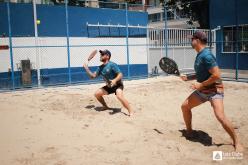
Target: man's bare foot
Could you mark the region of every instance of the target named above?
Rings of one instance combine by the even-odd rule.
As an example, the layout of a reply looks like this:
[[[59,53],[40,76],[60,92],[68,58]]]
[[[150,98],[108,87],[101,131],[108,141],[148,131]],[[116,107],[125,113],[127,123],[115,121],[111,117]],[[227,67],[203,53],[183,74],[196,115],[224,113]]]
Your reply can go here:
[[[244,150],[243,146],[241,145],[243,144],[238,143],[234,145],[236,153],[237,152],[243,152]]]
[[[129,115],[127,116],[132,117],[134,115],[134,111],[132,110],[130,110],[129,113]]]

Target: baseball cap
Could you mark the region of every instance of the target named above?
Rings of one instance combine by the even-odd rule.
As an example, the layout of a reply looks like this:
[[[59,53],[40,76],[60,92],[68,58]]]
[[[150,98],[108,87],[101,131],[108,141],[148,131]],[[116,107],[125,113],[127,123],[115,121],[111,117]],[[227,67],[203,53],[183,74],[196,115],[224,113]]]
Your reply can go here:
[[[101,55],[106,54],[110,57],[111,57],[111,52],[109,50],[105,49],[106,50],[101,50],[99,51]]]
[[[189,38],[193,39],[191,38],[198,39],[204,43],[207,43],[207,36],[205,32],[201,31],[196,31],[194,34],[189,36]]]

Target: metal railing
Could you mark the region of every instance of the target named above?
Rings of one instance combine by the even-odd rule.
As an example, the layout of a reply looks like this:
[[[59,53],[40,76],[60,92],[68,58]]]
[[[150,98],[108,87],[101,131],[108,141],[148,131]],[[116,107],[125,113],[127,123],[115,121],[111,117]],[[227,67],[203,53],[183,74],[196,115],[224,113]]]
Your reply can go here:
[[[189,37],[189,36],[194,34],[194,32],[198,29],[185,29],[171,28],[167,28],[167,30],[163,29],[156,29],[150,28],[148,32],[149,36],[148,39],[150,47],[156,48],[165,47],[166,43],[171,47],[176,47],[181,46],[179,47],[186,46],[191,46],[191,41]],[[211,40],[215,39],[215,35],[214,31],[210,32],[210,30],[204,29],[199,29],[207,34],[208,38],[208,46],[210,46]],[[167,32],[167,39],[165,36],[166,30]]]

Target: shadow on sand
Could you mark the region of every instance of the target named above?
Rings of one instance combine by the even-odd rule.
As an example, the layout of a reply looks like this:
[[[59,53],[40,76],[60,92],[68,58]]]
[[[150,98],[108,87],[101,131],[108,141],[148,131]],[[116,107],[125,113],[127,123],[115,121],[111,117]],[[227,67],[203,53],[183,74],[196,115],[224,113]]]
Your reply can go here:
[[[109,110],[113,112],[109,112],[110,115],[115,115],[113,114],[121,113],[125,115],[129,115],[121,111],[121,108],[115,108],[103,109],[103,107],[97,107],[94,105],[88,105],[84,108],[89,109],[93,109],[98,112]]]
[[[219,143],[220,144],[214,143],[213,144],[212,138],[209,134],[203,131],[199,130],[193,130],[192,134],[189,135],[187,134],[185,129],[183,130],[179,130],[182,134],[182,136],[186,138],[188,140],[194,142],[198,142],[205,146],[215,146],[219,147],[225,145],[234,145],[230,143],[229,144]]]

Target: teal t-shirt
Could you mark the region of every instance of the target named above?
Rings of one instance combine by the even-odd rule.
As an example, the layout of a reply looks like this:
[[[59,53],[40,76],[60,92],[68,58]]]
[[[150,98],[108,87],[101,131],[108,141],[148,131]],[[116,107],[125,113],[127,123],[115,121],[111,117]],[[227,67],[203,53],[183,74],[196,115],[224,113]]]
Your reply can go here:
[[[100,65],[96,71],[96,75],[98,76],[102,76],[103,77],[105,81],[111,80],[115,78],[116,78],[117,74],[120,73],[121,73],[121,72],[117,64],[113,62],[109,61],[106,65],[102,64],[104,65]]]
[[[196,74],[196,78],[198,82],[202,82],[208,79],[211,75],[208,70],[216,66],[217,66],[216,58],[214,56],[210,51],[209,49],[205,48],[200,52],[198,53],[196,58],[195,61],[194,67]]]

